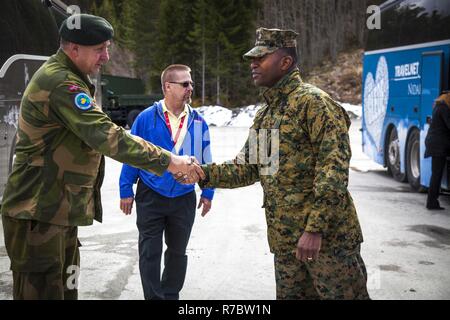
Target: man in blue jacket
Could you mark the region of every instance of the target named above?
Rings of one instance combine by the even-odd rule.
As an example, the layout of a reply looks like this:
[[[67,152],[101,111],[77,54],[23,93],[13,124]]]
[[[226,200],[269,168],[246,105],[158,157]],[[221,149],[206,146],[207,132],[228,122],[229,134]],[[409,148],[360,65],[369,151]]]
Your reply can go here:
[[[127,215],[131,214],[133,201],[136,200],[137,224],[139,232],[139,266],[145,299],[179,299],[179,293],[183,286],[187,267],[187,259],[186,250],[194,220],[196,207],[196,196],[193,184],[184,185],[177,182],[169,172],[160,177],[128,165],[123,165],[120,181],[121,210]],[[161,82],[164,95],[164,99],[156,103],[139,114],[131,129],[131,133],[179,155],[193,156],[202,164],[211,162],[211,157],[208,126],[202,117],[190,107],[193,85],[189,67],[184,65],[171,65],[164,70],[161,76]],[[203,206],[202,217],[210,210],[214,189],[203,189],[198,208]],[[167,248],[164,254],[164,270],[161,279],[160,272],[163,231]],[[138,181],[135,198],[132,186]]]

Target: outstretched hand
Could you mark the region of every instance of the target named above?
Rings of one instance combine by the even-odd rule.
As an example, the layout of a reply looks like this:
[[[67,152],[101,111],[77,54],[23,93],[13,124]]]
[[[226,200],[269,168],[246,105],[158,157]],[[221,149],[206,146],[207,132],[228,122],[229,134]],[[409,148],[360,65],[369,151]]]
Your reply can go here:
[[[199,163],[194,157],[182,156],[172,156],[171,164],[168,169],[173,175],[177,182],[184,184],[193,184],[205,178],[205,174],[201,168]]]
[[[207,199],[208,198],[201,197],[198,205],[197,209],[200,209],[203,205],[203,209],[201,214],[203,218],[209,211],[210,211],[212,203],[211,200]]]

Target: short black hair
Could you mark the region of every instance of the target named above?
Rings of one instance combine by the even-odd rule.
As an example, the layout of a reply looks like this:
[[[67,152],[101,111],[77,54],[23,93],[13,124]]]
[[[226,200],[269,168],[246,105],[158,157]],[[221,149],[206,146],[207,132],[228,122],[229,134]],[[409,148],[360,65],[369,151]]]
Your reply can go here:
[[[295,47],[285,47],[279,49],[284,55],[291,56],[293,60],[293,67],[296,66],[297,66],[298,61],[298,57],[297,48]]]

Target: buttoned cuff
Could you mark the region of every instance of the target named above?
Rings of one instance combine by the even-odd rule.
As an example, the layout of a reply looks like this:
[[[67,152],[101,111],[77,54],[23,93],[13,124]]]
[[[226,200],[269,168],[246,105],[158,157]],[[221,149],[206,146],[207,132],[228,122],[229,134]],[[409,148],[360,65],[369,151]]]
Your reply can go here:
[[[211,188],[210,183],[210,173],[209,166],[207,165],[201,165],[201,167],[206,176],[205,179],[199,181],[198,184],[199,186],[202,190],[207,188]]]
[[[306,232],[315,233],[319,233],[323,234],[327,231],[328,225],[328,221],[326,221],[326,216],[325,212],[326,208],[325,208],[321,211],[316,209],[312,209],[309,215],[305,229]]]

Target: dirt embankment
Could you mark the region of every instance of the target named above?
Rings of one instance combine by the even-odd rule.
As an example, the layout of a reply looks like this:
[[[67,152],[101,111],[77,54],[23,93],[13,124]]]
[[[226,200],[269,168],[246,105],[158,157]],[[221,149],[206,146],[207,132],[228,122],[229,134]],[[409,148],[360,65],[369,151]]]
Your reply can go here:
[[[134,57],[130,50],[122,48],[113,42],[111,45],[109,52],[110,54],[110,61],[105,65],[104,69],[104,73],[118,76],[129,77],[133,78],[136,77],[136,73],[133,67],[133,63]]]
[[[362,82],[362,69],[363,49],[357,49],[339,54],[336,62],[326,61],[321,65],[316,67],[304,76],[304,80],[309,83],[313,84],[330,94],[332,98],[340,102],[344,102],[354,104],[361,104]]]
[[[362,67],[363,49],[355,49],[339,54],[336,62],[329,61],[324,61],[321,65],[314,68],[307,74],[303,74],[304,81],[315,85],[327,92],[336,100],[340,102],[344,102],[354,104],[361,104],[362,82]],[[131,77],[137,77],[136,72],[132,66],[133,62],[133,55],[130,51],[113,44],[110,51],[111,55],[111,59],[105,69],[106,73],[116,75]]]

